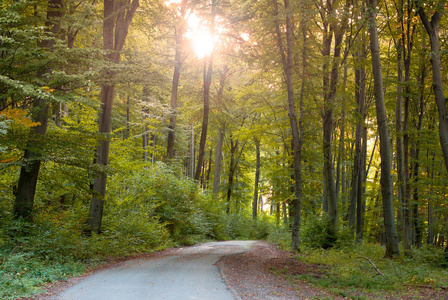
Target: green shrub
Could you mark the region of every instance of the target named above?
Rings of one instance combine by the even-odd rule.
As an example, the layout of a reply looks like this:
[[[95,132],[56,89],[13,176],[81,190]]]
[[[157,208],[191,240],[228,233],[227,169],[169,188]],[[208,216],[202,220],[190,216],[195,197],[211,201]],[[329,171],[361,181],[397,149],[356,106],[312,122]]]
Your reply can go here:
[[[348,247],[354,244],[353,235],[346,227],[340,225],[337,232],[333,232],[330,226],[327,215],[317,217],[310,218],[307,223],[303,224],[301,228],[301,234],[302,244],[308,247],[313,248],[318,248],[327,249],[333,247]]]
[[[158,163],[152,166],[139,166],[140,171],[135,172],[135,165],[132,171],[126,171],[119,172],[112,177],[109,187],[109,198],[111,210],[115,209],[114,207],[120,211],[123,206],[127,207],[146,220],[156,220],[168,230],[171,239],[177,244],[181,245],[195,243],[202,241],[211,231],[210,223],[207,219],[205,212],[200,209],[204,200],[195,182],[187,178],[182,176],[180,171],[161,163]],[[104,213],[106,216],[113,211]],[[136,225],[136,230],[140,227]],[[112,213],[119,214],[119,212]]]
[[[290,250],[291,248],[291,231],[283,225],[275,224],[277,225],[270,227],[270,232],[267,238],[267,241],[271,243],[275,244],[284,250]]]

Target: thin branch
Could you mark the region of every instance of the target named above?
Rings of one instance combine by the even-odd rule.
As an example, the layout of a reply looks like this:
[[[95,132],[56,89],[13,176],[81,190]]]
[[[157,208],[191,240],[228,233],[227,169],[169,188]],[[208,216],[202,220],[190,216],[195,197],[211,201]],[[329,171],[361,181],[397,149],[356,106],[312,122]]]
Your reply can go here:
[[[387,278],[387,276],[382,273],[374,264],[368,257],[356,257],[359,258],[366,259],[368,262],[369,260],[369,262],[377,272],[377,275],[379,275],[383,276]]]

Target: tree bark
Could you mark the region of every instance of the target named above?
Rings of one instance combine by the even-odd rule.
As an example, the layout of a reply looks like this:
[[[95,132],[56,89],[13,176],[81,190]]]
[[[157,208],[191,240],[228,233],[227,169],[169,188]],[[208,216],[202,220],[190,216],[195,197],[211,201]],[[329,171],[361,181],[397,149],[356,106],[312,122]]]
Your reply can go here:
[[[213,54],[211,54],[209,58],[208,65],[208,69],[204,61],[204,80],[203,103],[203,117],[201,134],[199,148],[196,171],[194,178],[197,181],[199,181],[201,175],[202,165],[204,159],[205,153],[205,149],[207,137],[208,126],[210,103],[209,105],[210,99],[210,88],[212,75],[213,65]]]
[[[298,126],[294,97],[294,89],[292,77],[293,61],[293,56],[292,52],[293,44],[293,28],[291,16],[286,13],[286,48],[283,46],[282,33],[280,29],[279,16],[279,12],[277,0],[273,0],[275,21],[275,27],[277,38],[277,45],[280,50],[287,91],[288,107],[288,113],[292,134],[294,165],[295,195],[294,199],[291,200],[291,207],[293,211],[292,240],[292,244],[291,246],[293,251],[300,251],[300,229],[301,217],[302,195],[302,181],[301,158],[301,137]],[[289,0],[284,0],[285,11],[290,10],[290,5]]]
[[[199,147],[198,154],[197,166],[194,178],[197,181],[199,181],[201,174],[201,167],[203,163],[205,152],[205,148],[207,137],[209,115],[210,89],[212,77],[213,67],[214,51],[212,51],[208,59],[208,66],[207,68],[206,58],[204,58],[204,68],[203,73],[204,77],[203,82],[203,118],[201,134]],[[212,18],[210,27],[212,35],[214,35],[215,25],[214,26],[215,18],[216,0],[212,0],[211,9]]]
[[[171,96],[170,103],[172,111],[170,117],[170,122],[168,127],[167,148],[167,154],[168,160],[174,159],[175,153],[175,133],[176,127],[177,105],[179,83],[182,64],[183,42],[183,38],[186,28],[186,24],[185,20],[187,0],[181,0],[181,6],[180,21],[181,23],[178,30],[175,35],[176,44],[175,53],[175,63],[172,82]]]
[[[255,175],[254,192],[252,204],[252,216],[253,220],[257,220],[258,204],[258,190],[260,174],[261,161],[260,150],[260,140],[256,137],[255,136],[254,141],[256,148],[256,168]],[[286,212],[286,207],[285,209],[285,214]],[[285,216],[286,218],[286,213]]]
[[[44,143],[47,128],[49,109],[49,103],[46,99],[36,98],[33,103],[33,111],[32,118],[34,122],[38,122],[40,124],[30,129],[29,138],[24,155],[13,210],[14,217],[20,217],[26,219],[30,219],[34,204],[34,200],[38,177],[41,164],[42,153],[44,149],[45,141]],[[63,0],[51,0],[48,2],[46,22],[45,25],[48,31],[54,38],[58,38],[60,31],[60,20],[62,16]],[[43,39],[38,45],[50,52],[55,44],[55,39]],[[46,73],[50,73],[50,70],[46,70]]]
[[[323,34],[322,55],[324,59],[323,72],[324,72],[323,81],[324,104],[323,121],[323,145],[324,167],[324,172],[326,188],[326,193],[328,201],[329,231],[329,236],[334,240],[337,230],[338,211],[337,208],[337,198],[334,177],[334,166],[332,158],[333,111],[333,107],[339,79],[339,72],[341,49],[343,39],[347,24],[347,18],[345,17],[338,22],[334,21],[330,21],[330,15],[338,8],[337,1],[327,1],[325,7],[322,7],[320,12],[323,26]],[[330,61],[331,47],[333,37],[334,35],[334,47],[332,59]],[[345,5],[344,10],[349,4],[348,0]]]
[[[225,133],[225,122],[223,122],[218,125],[218,133],[216,145],[215,158],[214,174],[213,189],[213,193],[215,194],[219,192],[219,188],[221,175],[221,167],[223,155],[222,153],[223,141]],[[220,105],[222,101],[223,97],[225,82],[228,72],[228,66],[224,64],[223,70],[223,74],[220,81],[220,86],[218,90],[217,97],[218,105]]]
[[[213,193],[215,194],[219,192],[220,181],[221,175],[222,153],[223,142],[224,134],[224,128],[218,128],[218,133],[216,146],[215,155],[214,171],[213,186]]]
[[[103,48],[107,51],[106,58],[112,63],[118,64],[120,59],[120,53],[123,48],[130,24],[139,4],[139,0],[116,1],[112,0],[104,0],[103,40]],[[101,137],[98,141],[96,164],[102,167],[108,166],[109,161],[109,135],[111,131],[111,122],[113,101],[115,89],[115,85],[111,84],[104,84],[101,89],[101,105],[99,123],[99,133]],[[93,195],[91,200],[88,220],[90,232],[100,233],[101,228],[102,219],[103,213],[104,199],[106,194],[107,176],[106,172],[98,172],[94,178],[93,191]],[[114,72],[111,71],[104,75],[113,76]]]
[[[383,87],[381,63],[379,50],[378,35],[376,23],[376,0],[368,0],[370,44],[372,59],[372,68],[374,80],[374,91],[377,116],[377,123],[380,142],[381,172],[381,176],[380,180],[383,205],[383,212],[386,246],[385,257],[392,257],[399,256],[398,239],[397,239],[394,216],[392,193],[393,184],[391,174],[391,162],[389,144],[389,139],[385,106]]]
[[[428,18],[421,3],[417,1],[416,3],[420,17],[422,21],[430,39],[431,49],[431,63],[433,71],[433,88],[439,116],[439,137],[446,170],[448,171],[448,119],[446,102],[443,89],[443,84],[441,70],[441,65],[439,41],[439,27],[445,6],[446,0],[440,0],[437,5],[436,9],[430,20]],[[445,251],[448,254],[448,242]]]
[[[231,153],[229,169],[229,173],[228,177],[229,183],[228,181],[227,196],[227,202],[226,213],[228,214],[230,213],[231,205],[231,193],[232,195],[234,177],[236,169],[237,163],[235,158],[238,147],[238,141],[234,141],[232,137],[230,138],[231,146]]]

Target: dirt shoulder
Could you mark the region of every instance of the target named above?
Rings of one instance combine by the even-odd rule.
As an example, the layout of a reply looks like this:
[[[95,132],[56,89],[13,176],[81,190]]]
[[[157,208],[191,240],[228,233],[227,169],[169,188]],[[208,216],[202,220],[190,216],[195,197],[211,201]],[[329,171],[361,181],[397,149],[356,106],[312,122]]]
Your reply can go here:
[[[439,289],[420,287],[415,286],[403,288],[398,292],[385,291],[373,294],[362,290],[354,290],[350,291],[350,298],[340,296],[310,285],[305,281],[298,280],[295,276],[303,274],[310,275],[318,278],[324,275],[326,271],[324,266],[316,264],[308,264],[293,258],[289,252],[283,251],[276,248],[276,246],[265,242],[258,242],[252,249],[243,254],[226,257],[222,259],[218,264],[225,281],[232,290],[238,299],[251,299],[267,300],[274,299],[278,300],[307,299],[348,299],[352,298],[361,299],[395,299],[399,300],[404,299],[448,299],[448,291]]]
[[[278,249],[273,245],[266,242],[258,242],[251,250],[239,255],[224,257],[218,264],[225,281],[239,299],[258,299],[262,300],[275,299],[280,300],[320,298],[335,299],[346,299],[342,297],[333,295],[325,291],[318,288],[312,287],[304,281],[300,281],[293,283],[285,278],[285,275],[314,274],[312,276],[321,276],[323,273],[319,266],[307,264],[292,258],[290,253]]]

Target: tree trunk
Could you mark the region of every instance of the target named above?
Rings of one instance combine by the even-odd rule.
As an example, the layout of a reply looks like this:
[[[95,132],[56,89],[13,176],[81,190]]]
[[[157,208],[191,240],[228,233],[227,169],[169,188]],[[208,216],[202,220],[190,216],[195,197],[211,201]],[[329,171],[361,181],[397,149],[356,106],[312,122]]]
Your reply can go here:
[[[35,193],[41,162],[42,153],[44,149],[49,110],[49,104],[47,100],[38,98],[33,101],[33,111],[32,118],[34,122],[39,122],[40,124],[30,129],[28,144],[24,154],[17,190],[13,211],[14,216],[29,219],[33,210]],[[62,14],[63,0],[51,0],[48,2],[46,22],[45,24],[47,32],[57,39],[60,32],[60,21]],[[56,42],[54,39],[44,39],[39,42],[39,46],[51,52]],[[51,70],[46,70],[46,73],[51,73]]]
[[[209,113],[210,91],[211,82],[212,78],[214,54],[213,50],[209,57],[208,62],[208,66],[207,68],[206,58],[204,58],[203,83],[203,117],[202,128],[199,147],[197,166],[194,178],[197,181],[199,181],[201,174],[201,167],[204,159],[207,136]],[[216,0],[212,0],[211,10],[212,18],[210,27],[213,37],[215,28],[214,29],[214,24]]]
[[[323,35],[322,53],[324,60],[323,70],[324,74],[323,79],[324,108],[323,117],[323,145],[324,167],[324,172],[328,202],[329,229],[328,233],[332,240],[336,238],[338,214],[337,205],[337,198],[334,177],[334,165],[332,159],[332,146],[333,122],[333,109],[339,78],[339,72],[341,49],[343,39],[347,23],[346,17],[338,22],[330,21],[333,16],[328,16],[338,9],[337,5],[337,1],[326,1],[326,7],[321,8]],[[333,35],[334,35],[334,44],[333,57],[331,60],[331,70],[330,67],[330,58]],[[345,6],[349,6],[349,1],[347,1]],[[330,241],[332,244],[334,241]]]
[[[345,194],[344,196],[345,190],[343,183],[345,179],[345,169],[343,166],[341,169],[342,160],[345,159],[345,127],[346,111],[345,96],[342,99],[342,112],[340,130],[338,156],[337,165],[336,193],[337,199],[342,189],[342,204],[343,210],[345,207]],[[344,67],[344,77],[343,82],[344,92],[347,88],[347,73],[348,69],[346,64]]]
[[[218,128],[218,133],[216,146],[215,157],[214,169],[213,188],[213,193],[215,194],[219,192],[220,178],[221,172],[222,156],[222,152],[224,133],[225,129],[223,128]]]
[[[189,148],[189,156],[187,166],[187,173],[190,178],[194,178],[195,170],[195,156],[196,158],[195,151],[195,138],[194,127],[192,123],[191,126],[191,130]]]
[[[181,4],[180,23],[179,30],[175,34],[176,45],[175,52],[175,63],[173,75],[171,94],[171,99],[170,103],[172,111],[170,117],[170,122],[168,127],[167,148],[167,154],[168,160],[174,159],[175,151],[175,133],[176,127],[177,105],[178,92],[180,75],[182,64],[183,38],[186,28],[185,22],[186,8],[187,0],[182,0]]]
[[[361,165],[361,134],[362,118],[364,107],[364,99],[361,99],[361,70],[357,68],[355,70],[355,84],[356,88],[355,93],[355,97],[358,105],[357,110],[357,120],[355,132],[355,146],[354,150],[353,171],[351,178],[350,202],[349,211],[349,228],[354,234],[355,230],[358,193],[362,193],[358,189],[359,186],[358,183],[360,179]],[[358,60],[360,57],[358,49]]]
[[[415,145],[414,170],[413,172],[415,185],[414,189],[413,198],[414,207],[413,205],[413,216],[415,235],[416,240],[414,245],[418,248],[421,248],[423,239],[422,234],[422,229],[420,224],[419,215],[419,187],[418,183],[420,175],[420,165],[419,158],[420,154],[421,134],[423,127],[423,120],[425,108],[424,99],[424,92],[426,73],[426,69],[423,64],[421,71],[420,82],[419,110],[418,114],[417,137]]]
[[[221,173],[221,167],[223,155],[222,153],[223,141],[225,133],[225,121],[224,123],[218,125],[218,133],[216,145],[215,160],[214,172],[213,193],[215,194],[219,192],[220,179]],[[218,90],[217,97],[218,105],[220,105],[222,101],[225,83],[225,80],[227,76],[228,70],[228,66],[224,64],[223,70],[223,74],[220,81],[220,86]]]
[[[363,125],[361,129],[362,133],[361,157],[360,174],[358,184],[358,191],[359,191],[357,199],[357,209],[356,236],[356,240],[358,243],[362,241],[363,237],[363,232],[365,216],[365,207],[366,205],[365,200],[365,196],[367,177],[366,165],[367,153],[367,128],[365,122],[366,115],[364,112],[363,117]]]
[[[302,182],[301,159],[301,136],[299,130],[297,121],[294,97],[294,88],[292,79],[293,59],[292,49],[293,47],[293,26],[291,16],[286,13],[286,50],[283,45],[282,34],[278,18],[279,13],[277,0],[273,0],[275,21],[275,27],[277,38],[277,45],[279,48],[281,54],[287,92],[288,106],[288,113],[292,134],[294,164],[295,196],[291,203],[291,207],[293,211],[292,240],[292,251],[300,251],[300,227],[301,217],[302,195]],[[284,4],[286,12],[290,7],[289,0],[284,0]]]
[[[120,53],[123,48],[130,24],[139,4],[139,0],[118,1],[110,0],[104,0],[103,40],[103,48],[107,51],[106,58],[112,63],[118,64],[120,59]],[[101,105],[99,123],[99,133],[101,137],[98,142],[96,165],[107,166],[109,162],[109,135],[111,131],[112,108],[115,89],[115,85],[106,84],[101,87]],[[88,224],[89,222],[89,230],[96,233],[100,233],[103,213],[104,199],[106,194],[107,174],[103,172],[97,172],[94,179],[93,194],[90,206]],[[114,72],[109,72],[104,75],[113,76]]]
[[[205,61],[204,62],[204,77],[203,106],[203,115],[202,128],[198,153],[197,165],[194,180],[199,181],[201,174],[203,160],[204,160],[208,126],[210,101],[210,90],[211,80],[212,76],[213,54],[211,54],[209,60],[207,69]]]
[[[439,137],[446,169],[448,172],[448,119],[446,102],[443,89],[443,84],[441,70],[441,64],[439,42],[439,25],[445,6],[446,0],[440,0],[434,13],[429,21],[427,16],[421,3],[417,1],[416,4],[418,8],[418,12],[430,39],[431,49],[431,61],[433,72],[433,88],[439,116]],[[448,253],[448,242],[445,252]]]
[[[30,129],[28,144],[28,147],[25,151],[18,184],[16,197],[13,210],[15,217],[20,217],[26,219],[30,219],[34,204],[34,199],[38,176],[40,168],[43,148],[47,125],[49,107],[47,101],[40,99],[36,99],[33,103],[33,108],[38,109],[33,115],[33,121],[41,123],[40,124]],[[35,149],[31,150],[31,144]]]
[[[256,170],[255,175],[254,194],[252,204],[252,214],[253,220],[257,220],[258,194],[258,190],[260,174],[261,161],[260,152],[260,141],[259,139],[255,137],[254,140],[256,148]],[[286,208],[285,207],[285,211],[286,213]],[[285,213],[285,216],[286,218],[286,214]]]
[[[377,123],[380,142],[381,172],[381,177],[380,179],[383,204],[383,212],[386,247],[385,257],[392,257],[399,256],[398,239],[397,239],[394,216],[392,193],[393,184],[391,174],[391,163],[387,122],[387,116],[385,106],[383,87],[381,63],[379,50],[378,35],[376,23],[376,0],[368,0],[370,43],[372,59],[372,68],[374,80],[374,91],[377,116]]]
[[[402,123],[403,113],[403,57],[402,39],[400,38],[397,42],[396,48],[397,54],[397,89],[396,108],[395,112],[396,116],[396,122],[395,126],[396,132],[396,157],[397,177],[398,199],[401,205],[401,209],[399,211],[401,226],[403,230],[404,236],[407,234],[404,231],[405,225],[404,227],[405,221],[404,217],[405,215],[404,210],[406,209],[404,199],[405,190],[404,179],[404,170],[403,166],[404,162],[403,157],[403,127]],[[404,250],[408,249],[408,244],[406,245],[407,240],[403,239]],[[398,21],[402,21],[402,13]]]
[[[230,138],[231,146],[231,155],[229,169],[229,173],[228,177],[229,183],[228,181],[227,198],[227,202],[226,213],[228,214],[230,213],[231,203],[231,196],[233,187],[234,177],[236,169],[237,163],[235,158],[238,147],[238,141],[234,141],[232,137]]]

